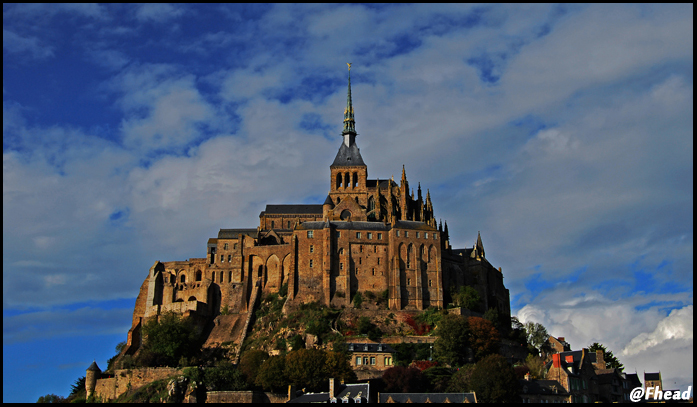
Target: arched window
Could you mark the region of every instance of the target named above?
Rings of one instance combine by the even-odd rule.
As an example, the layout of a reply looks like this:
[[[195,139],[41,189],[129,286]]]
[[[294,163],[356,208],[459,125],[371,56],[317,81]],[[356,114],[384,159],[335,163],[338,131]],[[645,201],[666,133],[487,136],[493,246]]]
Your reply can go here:
[[[353,179],[352,188],[356,188],[358,180],[357,173],[354,172],[353,175]]]
[[[345,174],[344,187],[344,188],[348,188],[350,184],[350,175],[351,174],[347,173]]]
[[[409,245],[407,251],[407,268],[411,268],[412,266],[413,247],[412,245]]]
[[[214,283],[215,281],[215,276],[216,274],[214,270],[212,273],[212,278],[211,278]]]
[[[196,273],[196,281],[201,281],[202,279],[202,273],[199,269]]]
[[[336,189],[339,189],[341,186],[342,177],[341,173],[337,173],[336,176]]]
[[[194,296],[190,296],[192,297],[189,297],[188,301],[197,301],[196,297]]]
[[[182,274],[180,278],[180,282],[183,283],[187,282],[186,281],[185,274]]]

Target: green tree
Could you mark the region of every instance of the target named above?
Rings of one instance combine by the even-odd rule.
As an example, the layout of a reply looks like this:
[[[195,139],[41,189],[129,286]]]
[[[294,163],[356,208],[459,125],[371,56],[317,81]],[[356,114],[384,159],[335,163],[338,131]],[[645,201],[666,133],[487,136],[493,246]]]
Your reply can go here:
[[[247,382],[250,386],[254,385],[260,366],[270,357],[267,353],[261,350],[251,350],[246,352],[242,355],[238,366],[241,372],[245,375]]]
[[[356,375],[351,367],[349,360],[350,355],[346,353],[330,351],[326,352],[325,371],[325,377],[332,377],[341,379],[346,383],[351,383],[356,381],[357,379]]]
[[[382,336],[382,332],[380,330],[376,325],[372,323],[369,317],[363,316],[359,318],[358,325],[358,330],[359,334],[364,334],[368,335],[369,339],[376,341]]]
[[[145,365],[157,365],[176,366],[181,358],[192,358],[199,354],[201,345],[200,337],[190,320],[182,318],[178,315],[173,313],[167,313],[162,315],[159,322],[154,319],[147,322],[143,327],[143,331],[146,338],[142,352],[142,360]]]
[[[248,385],[245,380],[244,374],[234,365],[228,361],[221,361],[218,366],[206,368],[204,371],[204,376],[203,381],[208,391],[235,391],[246,390],[248,389]]]
[[[528,344],[535,348],[539,352],[541,353],[547,350],[549,345],[548,344],[549,335],[545,327],[541,324],[530,321],[524,324]]]
[[[421,392],[425,390],[425,385],[426,381],[421,371],[417,368],[411,367],[396,366],[386,370],[382,376],[382,380],[385,386],[385,392],[395,392],[408,393]]]
[[[63,397],[53,394],[47,394],[47,395],[39,397],[39,398],[36,403],[63,403],[65,399]]]
[[[473,349],[476,360],[479,360],[498,351],[500,339],[499,333],[492,322],[479,317],[471,317],[468,319],[469,331],[469,345]]]
[[[439,366],[435,366],[427,369],[422,372],[427,381],[429,385],[427,387],[429,392],[436,393],[442,393],[446,392],[450,381],[453,375],[453,371],[449,368]]]
[[[480,309],[481,297],[478,292],[474,287],[470,286],[461,286],[459,291],[455,297],[455,301],[458,306],[474,311],[479,311]]]
[[[266,390],[270,390],[274,392],[281,392],[286,388],[288,381],[285,372],[285,356],[272,356],[261,365],[257,374],[255,383]]]
[[[527,337],[525,327],[516,317],[511,317],[510,324],[510,330],[508,335],[509,339],[517,342],[518,343],[526,345],[527,343]]]
[[[614,369],[621,371],[623,371],[624,367],[617,357],[613,355],[613,352],[609,350],[603,345],[596,342],[589,346],[589,349],[592,353],[598,350],[602,350],[604,354],[604,359],[606,363],[607,368]]]
[[[310,391],[314,391],[322,389],[327,383],[327,379],[325,375],[326,352],[318,349],[301,349],[287,354],[285,364],[285,373],[290,383],[294,384],[300,388],[306,388]]]
[[[470,380],[475,367],[475,364],[468,364],[461,367],[452,375],[451,379],[447,388],[447,392],[461,392],[459,393],[471,392]]]
[[[538,356],[531,354],[529,354],[526,358],[524,365],[528,368],[533,379],[544,379],[546,375],[545,363],[543,359]]]
[[[469,381],[472,390],[476,393],[478,402],[489,403],[510,403],[519,402],[518,389],[519,384],[514,371],[503,356],[496,354],[488,356],[476,364]]]
[[[446,363],[452,366],[459,366],[465,363],[467,359],[467,349],[469,346],[469,327],[467,319],[464,316],[449,314],[442,318],[436,330],[438,337],[434,344],[434,357],[441,362]]]

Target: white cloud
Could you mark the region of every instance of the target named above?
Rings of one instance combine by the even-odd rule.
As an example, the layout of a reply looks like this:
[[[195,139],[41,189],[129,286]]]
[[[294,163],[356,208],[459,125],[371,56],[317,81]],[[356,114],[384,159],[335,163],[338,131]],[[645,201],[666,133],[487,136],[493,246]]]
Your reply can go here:
[[[25,37],[3,28],[3,50],[11,54],[28,54],[34,59],[42,60],[54,56],[54,49],[51,45],[46,45],[36,37],[31,36]]]
[[[681,309],[675,309],[666,317],[659,322],[656,328],[653,332],[643,332],[632,339],[622,351],[626,355],[632,355],[649,350],[649,349],[663,344],[670,339],[683,339],[693,342],[693,306],[689,305]]]
[[[174,5],[166,3],[149,3],[147,4],[140,4],[136,6],[135,15],[136,19],[142,22],[150,21],[159,22],[164,22],[178,17],[184,14],[184,9],[182,5]]]

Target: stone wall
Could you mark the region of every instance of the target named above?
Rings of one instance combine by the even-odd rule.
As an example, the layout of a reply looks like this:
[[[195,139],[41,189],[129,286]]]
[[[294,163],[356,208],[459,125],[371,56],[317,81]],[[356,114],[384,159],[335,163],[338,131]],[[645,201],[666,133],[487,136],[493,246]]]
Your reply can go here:
[[[115,370],[114,378],[98,379],[95,388],[95,396],[105,400],[112,400],[131,389],[135,389],[156,380],[165,379],[175,376],[182,375],[183,368],[175,368],[164,367],[160,368],[147,368],[131,369]]]
[[[286,403],[288,400],[288,395],[256,391],[209,391],[207,395],[206,403]]]

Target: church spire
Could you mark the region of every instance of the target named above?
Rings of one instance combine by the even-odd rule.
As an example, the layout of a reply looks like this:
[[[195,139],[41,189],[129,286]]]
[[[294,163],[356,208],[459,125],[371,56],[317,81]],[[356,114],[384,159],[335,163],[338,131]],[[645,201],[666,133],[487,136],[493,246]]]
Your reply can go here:
[[[347,102],[347,106],[344,113],[343,128],[342,134],[346,141],[346,135],[352,135],[354,138],[356,134],[355,125],[354,113],[352,105],[350,74],[351,63],[347,63],[348,67],[348,83]]]

